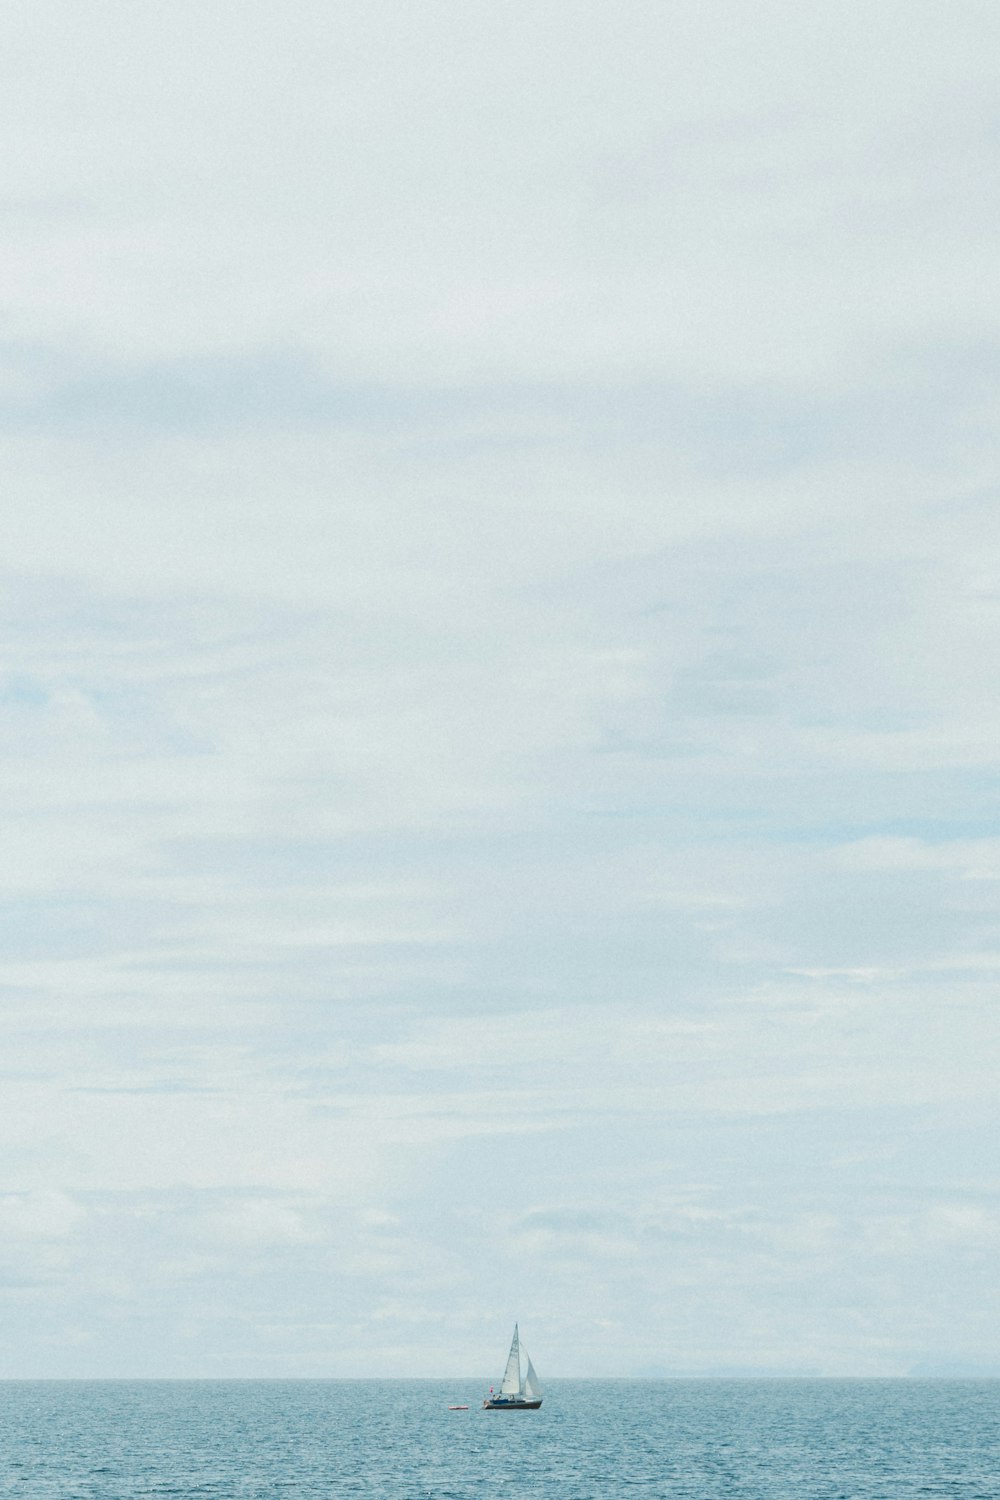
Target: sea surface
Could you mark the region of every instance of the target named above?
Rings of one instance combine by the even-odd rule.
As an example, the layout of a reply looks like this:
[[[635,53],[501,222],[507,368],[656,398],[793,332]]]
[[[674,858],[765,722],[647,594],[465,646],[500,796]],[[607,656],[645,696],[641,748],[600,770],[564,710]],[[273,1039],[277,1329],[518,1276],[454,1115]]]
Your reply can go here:
[[[729,1380],[551,1381],[539,1413],[490,1413],[480,1409],[481,1386],[464,1381],[210,1381],[0,1382],[0,1495],[126,1500],[132,1497],[375,1497],[379,1500],[609,1500],[660,1497],[681,1500],[894,1500],[898,1497],[997,1500],[1000,1495],[1000,1381]],[[470,1411],[447,1410],[468,1401]]]

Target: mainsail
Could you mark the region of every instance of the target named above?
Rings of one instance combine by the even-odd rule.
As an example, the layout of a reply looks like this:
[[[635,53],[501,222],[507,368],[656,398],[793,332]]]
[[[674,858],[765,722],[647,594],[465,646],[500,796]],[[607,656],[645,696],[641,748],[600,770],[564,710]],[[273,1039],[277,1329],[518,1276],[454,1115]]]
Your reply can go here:
[[[505,1395],[518,1395],[521,1391],[518,1329],[516,1324],[504,1375],[501,1384],[501,1393]]]

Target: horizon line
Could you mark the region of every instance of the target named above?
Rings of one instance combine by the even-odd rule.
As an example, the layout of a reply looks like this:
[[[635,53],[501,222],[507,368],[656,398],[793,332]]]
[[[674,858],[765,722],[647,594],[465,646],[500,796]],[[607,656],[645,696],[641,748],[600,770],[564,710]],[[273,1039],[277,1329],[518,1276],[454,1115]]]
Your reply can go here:
[[[973,1371],[904,1372],[895,1374],[835,1374],[779,1372],[721,1372],[619,1375],[613,1376],[555,1375],[546,1377],[546,1384],[596,1382],[603,1384],[772,1381],[799,1382],[877,1381],[882,1382],[915,1381],[1000,1381],[1000,1370],[992,1369],[981,1372]],[[456,1382],[484,1384],[483,1377],[470,1376],[328,1375],[92,1375],[0,1375],[0,1385],[24,1383],[293,1383],[369,1383],[446,1384]]]

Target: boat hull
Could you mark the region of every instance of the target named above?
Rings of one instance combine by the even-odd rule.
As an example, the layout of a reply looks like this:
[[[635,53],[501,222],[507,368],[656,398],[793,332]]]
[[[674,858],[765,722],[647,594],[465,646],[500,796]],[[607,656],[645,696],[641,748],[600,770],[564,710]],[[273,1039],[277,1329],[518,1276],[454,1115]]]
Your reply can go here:
[[[535,1410],[539,1409],[542,1403],[542,1399],[532,1400],[497,1400],[485,1399],[482,1406],[487,1410],[514,1411]]]

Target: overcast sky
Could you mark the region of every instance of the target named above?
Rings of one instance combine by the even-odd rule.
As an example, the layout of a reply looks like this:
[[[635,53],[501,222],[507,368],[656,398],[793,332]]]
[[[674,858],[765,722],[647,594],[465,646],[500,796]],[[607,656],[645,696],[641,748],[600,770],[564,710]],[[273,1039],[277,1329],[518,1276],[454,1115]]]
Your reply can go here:
[[[515,1317],[541,1375],[1000,1371],[997,983],[1000,954],[997,357],[1000,346],[1000,14],[993,0],[678,0],[486,5],[479,0],[172,0],[172,4],[40,0],[6,9],[0,41],[0,790],[0,1375],[499,1375]]]

